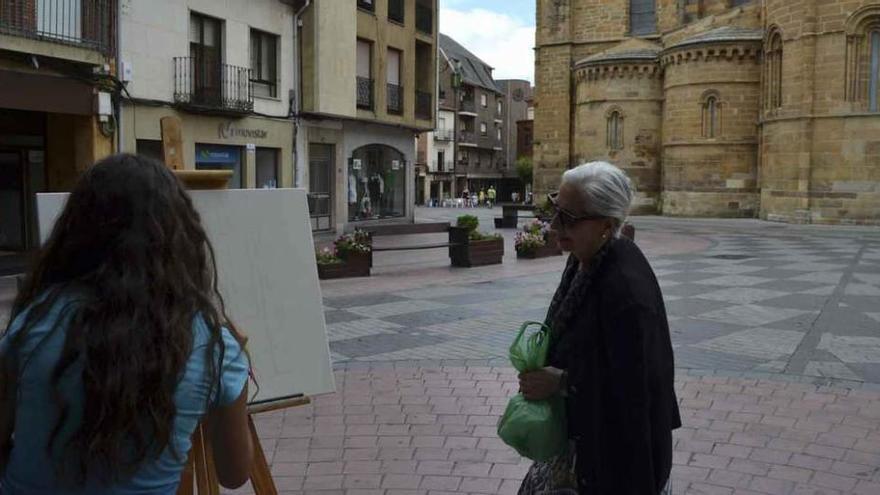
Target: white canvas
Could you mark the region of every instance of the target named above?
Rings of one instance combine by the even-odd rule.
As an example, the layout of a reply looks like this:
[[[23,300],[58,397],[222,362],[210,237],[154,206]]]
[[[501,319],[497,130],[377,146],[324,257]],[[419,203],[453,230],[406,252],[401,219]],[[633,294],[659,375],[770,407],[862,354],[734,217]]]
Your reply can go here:
[[[297,189],[190,191],[216,253],[220,287],[230,317],[248,337],[248,347],[260,390],[254,401],[278,399],[297,394],[315,395],[335,391],[320,289],[314,257],[314,249],[305,191]],[[67,193],[46,193],[37,195],[41,242],[46,239],[67,198]],[[251,385],[252,394],[257,388]]]

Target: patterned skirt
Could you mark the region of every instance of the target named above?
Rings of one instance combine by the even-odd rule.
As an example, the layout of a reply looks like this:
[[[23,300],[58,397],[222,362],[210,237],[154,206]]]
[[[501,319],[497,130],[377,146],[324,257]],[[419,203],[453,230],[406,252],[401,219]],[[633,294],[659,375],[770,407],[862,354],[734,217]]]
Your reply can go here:
[[[546,462],[535,462],[529,470],[519,490],[517,495],[579,495],[577,479],[575,468],[576,462],[573,444],[566,454],[558,456]],[[672,495],[671,478],[659,495]]]

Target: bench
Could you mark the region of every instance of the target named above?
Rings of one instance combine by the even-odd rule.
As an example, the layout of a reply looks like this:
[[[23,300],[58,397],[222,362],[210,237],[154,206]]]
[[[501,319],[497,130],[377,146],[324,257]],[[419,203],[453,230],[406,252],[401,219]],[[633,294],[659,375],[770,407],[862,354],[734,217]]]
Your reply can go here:
[[[502,217],[494,219],[496,229],[497,228],[518,228],[519,212],[524,211],[534,212],[536,208],[536,205],[524,204],[505,203],[500,205],[502,208]]]
[[[405,235],[449,233],[451,225],[449,222],[435,222],[431,223],[395,224],[367,226],[358,227],[370,236],[371,242],[374,237],[395,236]],[[450,240],[442,243],[424,244],[408,246],[386,246],[380,247],[372,246],[370,254],[370,266],[373,267],[373,254],[377,252],[404,251],[447,248],[452,248],[460,244],[452,242],[450,237]]]

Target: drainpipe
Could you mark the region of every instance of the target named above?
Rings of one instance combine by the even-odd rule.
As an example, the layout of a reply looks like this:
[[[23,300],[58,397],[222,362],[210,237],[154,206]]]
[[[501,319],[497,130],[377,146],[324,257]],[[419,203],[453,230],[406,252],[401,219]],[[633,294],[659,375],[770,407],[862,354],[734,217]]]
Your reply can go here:
[[[292,109],[292,116],[294,121],[293,132],[293,146],[294,158],[293,165],[295,174],[294,179],[294,187],[304,187],[303,182],[304,169],[305,165],[300,163],[303,155],[303,150],[298,149],[298,134],[300,122],[301,103],[302,95],[300,91],[301,87],[300,78],[301,57],[299,31],[302,13],[311,5],[311,0],[306,0],[304,5],[300,9],[296,11],[293,17],[293,42],[294,46],[293,81],[293,91],[294,95]]]
[[[122,11],[121,0],[117,0],[115,5],[116,15],[115,24],[116,30],[115,51],[116,79],[121,85],[122,67],[121,56],[122,52],[121,39],[122,24],[121,17]],[[122,89],[119,89],[115,104],[116,132],[116,153],[122,152],[124,144],[123,133],[124,128],[123,121]]]

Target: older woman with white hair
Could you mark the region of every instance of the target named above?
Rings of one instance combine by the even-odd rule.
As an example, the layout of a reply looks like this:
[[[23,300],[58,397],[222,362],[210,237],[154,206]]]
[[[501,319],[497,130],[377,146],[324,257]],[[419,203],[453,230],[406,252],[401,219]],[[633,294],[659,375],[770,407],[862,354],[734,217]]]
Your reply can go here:
[[[668,493],[672,459],[672,430],[681,426],[674,386],[673,352],[662,293],[652,269],[640,249],[629,239],[620,235],[634,197],[631,182],[619,168],[604,162],[591,162],[565,172],[559,191],[548,198],[555,211],[551,228],[557,232],[561,249],[572,253],[546,317],[552,334],[548,368],[520,375],[520,389],[527,400],[542,400],[558,395],[565,397],[570,451],[546,463],[535,463],[520,488],[520,494],[566,493],[622,495],[654,495]]]

